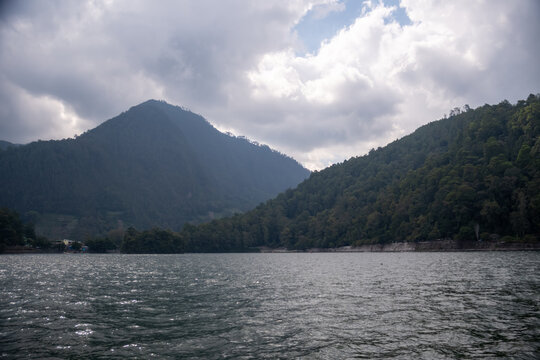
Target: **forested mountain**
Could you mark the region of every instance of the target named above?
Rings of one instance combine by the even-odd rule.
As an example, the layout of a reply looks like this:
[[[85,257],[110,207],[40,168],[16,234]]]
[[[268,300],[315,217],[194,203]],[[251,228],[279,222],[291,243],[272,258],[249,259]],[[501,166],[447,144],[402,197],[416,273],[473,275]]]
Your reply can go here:
[[[288,190],[268,202],[245,214],[196,226],[186,225],[181,235],[187,249],[193,251],[234,251],[263,246],[299,249],[407,241],[426,241],[444,238],[475,240],[479,237],[485,240],[499,236],[507,236],[528,241],[538,241],[540,237],[540,96],[530,95],[526,101],[519,101],[515,106],[506,101],[494,106],[486,105],[473,110],[468,107],[453,110],[450,117],[425,125],[412,134],[361,157],[357,157],[315,173],[293,190]]]
[[[0,150],[4,150],[10,147],[14,147],[21,146],[18,144],[14,144],[7,141],[0,140]]]
[[[156,226],[179,230],[184,223],[202,221],[247,210],[304,180],[310,173],[294,160],[268,148],[220,132],[199,115],[160,101],[150,100],[129,110],[74,139],[55,141],[40,141],[0,151],[0,206],[16,210],[27,220],[36,224],[36,230],[52,239],[63,237],[82,239],[88,235],[102,234],[116,227],[148,228]]]

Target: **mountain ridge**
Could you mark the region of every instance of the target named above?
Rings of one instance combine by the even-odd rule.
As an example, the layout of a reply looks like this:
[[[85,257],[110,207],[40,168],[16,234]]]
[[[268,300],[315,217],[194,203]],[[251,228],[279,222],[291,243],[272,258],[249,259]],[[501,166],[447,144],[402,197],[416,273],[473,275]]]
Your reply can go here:
[[[497,105],[485,105],[476,109],[454,110],[450,117],[429,123],[419,128],[413,133],[360,157],[355,157],[312,174],[294,190],[290,189],[245,214],[196,226],[186,226],[181,234],[189,251],[236,251],[264,247],[302,250],[310,248],[333,248],[397,242],[417,242],[444,239],[460,241],[505,239],[538,242],[540,238],[540,95],[531,95],[525,100],[520,100],[514,106],[505,100]]]
[[[14,147],[21,146],[20,144],[11,143],[11,142],[3,140],[0,140],[0,150],[4,150],[10,148],[10,147]]]
[[[16,210],[36,223],[36,230],[52,238],[63,236],[82,237],[105,233],[114,228],[132,226],[140,228],[159,226],[178,230],[186,222],[196,222],[250,209],[259,203],[296,184],[310,173],[294,160],[262,146],[257,146],[246,140],[222,134],[201,116],[161,101],[149,100],[128,110],[73,139],[40,141],[0,152],[0,169],[11,168],[11,172],[3,171],[0,177],[0,205]]]

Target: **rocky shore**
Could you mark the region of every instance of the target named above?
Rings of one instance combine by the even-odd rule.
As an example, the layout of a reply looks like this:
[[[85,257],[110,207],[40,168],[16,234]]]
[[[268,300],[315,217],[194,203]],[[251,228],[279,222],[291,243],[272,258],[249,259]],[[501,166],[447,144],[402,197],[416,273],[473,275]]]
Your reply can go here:
[[[335,248],[312,248],[304,251],[294,250],[289,250],[282,248],[260,248],[260,252],[267,253],[300,252],[446,252],[469,251],[536,251],[540,250],[540,243],[512,242],[474,241],[460,241],[449,239],[440,240],[425,242],[400,242],[381,244],[375,244],[356,246],[347,246]]]

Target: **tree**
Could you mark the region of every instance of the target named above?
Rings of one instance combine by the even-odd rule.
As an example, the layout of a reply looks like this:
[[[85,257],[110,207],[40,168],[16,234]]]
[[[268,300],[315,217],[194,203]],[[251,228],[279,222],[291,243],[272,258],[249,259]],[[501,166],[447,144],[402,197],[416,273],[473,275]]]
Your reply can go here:
[[[500,237],[517,235],[525,239],[540,239],[540,97],[534,96],[514,106],[507,102],[453,113],[451,117],[423,126],[412,134],[390,144],[384,148],[374,149],[367,155],[353,158],[313,174],[295,189],[290,190],[244,214],[199,225],[186,225],[180,234],[162,234],[156,229],[140,233],[127,231],[123,243],[123,249],[130,252],[147,251],[178,251],[177,244],[184,244],[186,251],[237,251],[263,246],[305,249],[312,247],[332,247],[394,241],[414,241],[453,238],[463,242],[496,234]]]
[[[5,209],[0,209],[0,252],[4,251],[5,247],[10,246],[20,245],[24,245],[24,226],[16,212],[3,208]]]
[[[114,250],[117,248],[115,242],[113,242],[110,238],[106,237],[104,238],[96,238],[87,240],[85,243],[88,247],[90,252],[99,253],[104,253],[110,250]]]
[[[527,214],[527,200],[524,193],[521,191],[516,191],[515,202],[515,211],[510,212],[510,219],[512,226],[513,231],[517,236],[522,237],[529,232],[530,225]]]

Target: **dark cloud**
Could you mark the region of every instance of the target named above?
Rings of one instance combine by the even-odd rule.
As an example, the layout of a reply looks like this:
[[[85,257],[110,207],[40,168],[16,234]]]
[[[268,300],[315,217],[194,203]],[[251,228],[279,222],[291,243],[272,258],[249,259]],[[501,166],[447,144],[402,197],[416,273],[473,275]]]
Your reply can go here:
[[[403,0],[401,4],[411,21],[406,27],[387,20],[393,9],[364,3],[364,15],[327,42],[313,55],[296,55],[302,44],[293,28],[317,1],[162,1],[155,3],[144,1],[81,1],[42,0],[0,2],[0,139],[23,143],[38,138],[61,138],[81,132],[149,98],[156,98],[187,107],[203,115],[219,127],[266,143],[290,154],[311,167],[320,167],[384,144],[443,114],[452,108],[467,103],[473,106],[505,99],[514,101],[540,89],[540,71],[537,62],[540,52],[536,37],[540,30],[537,19],[540,3],[534,0],[476,2]]]
[[[294,22],[295,11],[285,6],[268,7],[258,4],[248,6],[245,2],[231,1],[226,4],[205,1],[195,2],[164,1],[158,6],[145,2],[102,2],[41,1],[33,3],[24,2],[12,6],[0,29],[1,45],[0,63],[4,82],[30,98],[42,99],[47,98],[73,108],[77,115],[96,124],[137,103],[153,97],[162,98],[187,106],[201,109],[226,103],[227,97],[226,84],[241,76],[242,71],[253,64],[259,54],[274,46],[287,45],[289,23]],[[0,122],[11,122],[9,136],[17,141],[28,137],[27,119],[21,118],[26,110],[18,108],[13,95],[4,99],[5,107],[12,108],[9,118],[3,117]],[[55,119],[32,119],[36,130],[42,128],[40,123],[53,123]],[[29,102],[25,107],[40,106]]]

